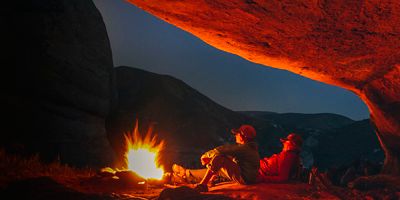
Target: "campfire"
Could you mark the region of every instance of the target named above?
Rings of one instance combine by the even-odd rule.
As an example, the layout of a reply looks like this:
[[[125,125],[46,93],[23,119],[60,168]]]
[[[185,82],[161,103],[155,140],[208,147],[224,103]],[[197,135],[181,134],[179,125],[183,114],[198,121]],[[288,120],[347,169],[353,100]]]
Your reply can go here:
[[[138,129],[138,124],[136,121],[136,125],[133,131],[129,132],[124,135],[125,143],[124,166],[122,170],[117,170],[107,167],[102,169],[99,174],[102,178],[115,178],[117,184],[121,184],[125,187],[138,188],[146,188],[150,185],[155,186],[159,186],[163,184],[164,172],[163,167],[160,163],[160,153],[164,147],[164,140],[158,141],[157,136],[153,134],[153,130],[151,127],[144,136],[141,136]]]
[[[152,128],[149,128],[147,133],[143,138],[140,134],[138,130],[138,123],[136,123],[135,129],[131,133],[125,134],[126,153],[125,154],[125,164],[126,170],[132,171],[136,173],[140,176],[145,179],[155,179],[160,180],[163,178],[164,172],[159,162],[160,158],[158,153],[164,148],[164,141],[158,142],[156,135],[152,135]]]

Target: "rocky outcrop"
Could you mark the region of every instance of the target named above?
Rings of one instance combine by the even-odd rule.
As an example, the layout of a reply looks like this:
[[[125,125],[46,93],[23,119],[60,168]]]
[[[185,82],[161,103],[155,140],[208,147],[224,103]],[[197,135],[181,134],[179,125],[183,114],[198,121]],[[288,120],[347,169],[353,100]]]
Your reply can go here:
[[[106,30],[100,14],[91,0],[34,0],[32,1],[10,1],[3,3],[1,20],[3,29],[0,33],[3,39],[1,60],[3,69],[2,76],[4,103],[5,112],[6,126],[2,128],[11,131],[3,132],[1,143],[10,151],[15,151],[24,153],[39,152],[40,156],[48,160],[60,159],[64,163],[80,166],[102,166],[112,161],[112,150],[108,142],[105,129],[105,119],[110,111],[114,95],[112,91],[113,81],[113,67],[111,51]]]
[[[390,0],[380,1],[346,1],[342,0],[328,1],[265,1],[259,0],[235,1],[227,0],[215,1],[211,0],[199,1],[184,0],[180,1],[173,1],[163,0],[157,1],[127,0],[130,2],[158,17],[193,34],[214,47],[240,56],[253,62],[293,72],[312,79],[345,88],[357,94],[367,105],[370,111],[372,120],[377,128],[377,135],[386,154],[386,158],[383,172],[395,175],[400,175],[400,26],[400,2]]]

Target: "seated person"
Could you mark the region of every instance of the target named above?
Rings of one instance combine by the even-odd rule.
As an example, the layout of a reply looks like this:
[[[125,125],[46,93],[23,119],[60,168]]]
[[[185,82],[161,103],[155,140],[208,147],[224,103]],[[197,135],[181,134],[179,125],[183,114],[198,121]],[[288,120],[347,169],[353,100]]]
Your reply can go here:
[[[194,182],[198,183],[195,188],[197,190],[201,192],[208,191],[208,183],[216,176],[221,176],[241,184],[248,184],[255,183],[259,167],[259,163],[260,157],[259,157],[257,145],[254,140],[256,136],[256,130],[250,125],[243,125],[236,129],[232,129],[231,133],[235,136],[236,144],[228,144],[217,147],[205,153],[201,157],[201,164],[207,167],[203,169],[186,169],[181,166],[175,164],[172,166],[174,175],[180,176],[188,182]]]
[[[274,154],[270,157],[267,157],[260,160],[260,167],[257,179],[258,182],[284,182],[288,180],[293,172],[299,167],[300,163],[300,155],[301,148],[303,141],[300,135],[294,133],[290,133],[286,138],[281,139],[283,146],[282,151],[278,154]]]

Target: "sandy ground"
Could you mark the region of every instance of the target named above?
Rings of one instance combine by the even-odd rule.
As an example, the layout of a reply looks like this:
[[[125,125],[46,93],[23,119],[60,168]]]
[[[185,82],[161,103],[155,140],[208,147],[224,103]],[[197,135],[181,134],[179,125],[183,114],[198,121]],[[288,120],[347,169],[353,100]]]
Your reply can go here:
[[[234,199],[249,199],[253,200],[276,199],[276,200],[283,199],[289,199],[293,200],[302,199],[328,199],[326,200],[340,199],[325,192],[319,192],[315,191],[307,184],[302,183],[280,184],[267,184],[267,183],[251,185],[240,185],[232,183],[224,183],[216,186],[210,189],[210,193],[216,194],[220,194],[231,197]]]
[[[275,199],[279,200],[284,199],[339,199],[334,196],[325,192],[319,192],[313,191],[308,185],[303,183],[283,184],[269,184],[241,185],[233,183],[221,183],[210,188],[208,192],[200,194],[190,189],[190,185],[184,190],[177,190],[178,186],[171,187],[167,187],[163,185],[130,185],[126,183],[122,183],[118,180],[82,179],[58,180],[48,177],[40,177],[36,178],[22,180],[11,183],[1,190],[1,196],[5,197],[10,195],[15,197],[15,199],[71,199],[85,199],[89,200],[100,199],[149,199],[147,200],[159,199],[160,194],[165,189],[173,191],[167,195],[164,191],[164,197],[160,199],[225,199],[249,199],[254,200]]]
[[[126,182],[116,179],[92,177],[88,178],[62,179],[57,179],[49,177],[35,177],[11,182],[0,189],[0,197],[14,197],[10,199],[39,199],[43,200],[52,199],[65,200],[69,199],[80,200],[101,200],[105,199],[114,200],[182,200],[186,199],[193,200],[217,200],[228,199],[251,200],[266,200],[270,199],[277,200],[305,200],[322,199],[327,200],[354,199],[358,200],[373,199],[397,200],[400,196],[399,192],[385,193],[379,192],[374,194],[372,190],[368,193],[362,193],[358,191],[344,188],[328,189],[317,189],[305,183],[266,184],[268,183],[249,185],[241,185],[234,183],[221,183],[209,188],[209,192],[199,193],[192,189],[193,185],[177,186],[161,184],[136,184],[132,182]]]

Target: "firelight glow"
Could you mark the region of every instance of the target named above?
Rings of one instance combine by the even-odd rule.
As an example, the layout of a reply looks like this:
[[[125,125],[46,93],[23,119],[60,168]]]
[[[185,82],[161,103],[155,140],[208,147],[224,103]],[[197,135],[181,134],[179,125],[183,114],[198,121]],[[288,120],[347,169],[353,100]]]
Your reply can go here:
[[[134,131],[125,135],[126,148],[127,148],[125,155],[125,162],[127,169],[133,171],[143,178],[148,179],[162,179],[164,172],[162,168],[159,163],[159,152],[163,149],[164,141],[157,143],[157,137],[152,135],[152,129],[150,128],[145,136],[141,138],[138,128],[138,124],[137,122]]]

